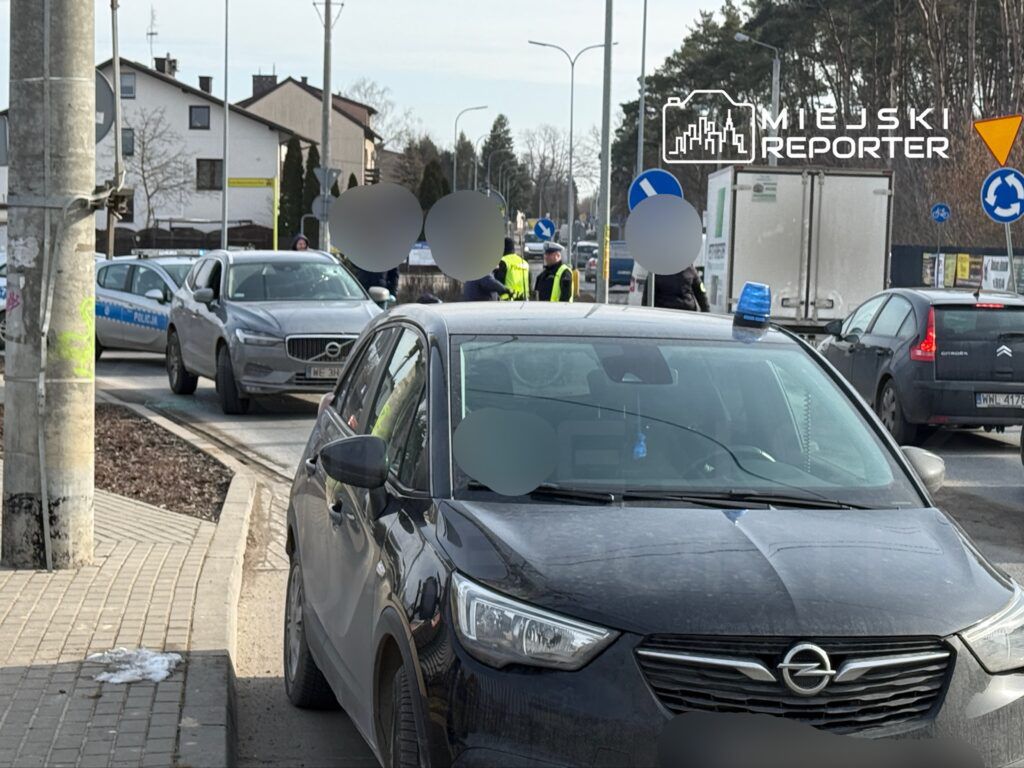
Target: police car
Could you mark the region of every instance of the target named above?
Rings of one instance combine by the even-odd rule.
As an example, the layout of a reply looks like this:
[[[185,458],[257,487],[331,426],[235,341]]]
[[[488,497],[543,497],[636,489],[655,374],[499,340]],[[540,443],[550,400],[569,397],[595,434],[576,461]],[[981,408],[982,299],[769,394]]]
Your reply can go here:
[[[104,350],[111,349],[164,353],[166,349],[166,337],[171,298],[183,281],[199,252],[167,252],[168,255],[121,257],[96,262],[96,356],[98,360]]]

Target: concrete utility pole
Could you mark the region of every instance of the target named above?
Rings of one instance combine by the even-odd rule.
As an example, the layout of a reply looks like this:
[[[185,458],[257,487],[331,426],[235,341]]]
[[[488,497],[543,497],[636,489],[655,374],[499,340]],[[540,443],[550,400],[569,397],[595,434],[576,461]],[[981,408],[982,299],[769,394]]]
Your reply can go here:
[[[94,3],[51,0],[10,0],[10,101],[9,238],[2,542],[2,563],[7,566],[68,568],[90,563],[93,557],[94,400],[94,218],[91,203],[95,186],[95,110]]]
[[[332,0],[324,0],[324,65],[321,146],[321,197],[328,200],[331,186],[331,124],[333,108],[332,79],[332,41],[334,20],[332,8]],[[325,210],[320,220],[320,238],[319,249],[330,252],[330,234],[328,217]]]
[[[222,221],[221,248],[226,251],[229,246],[229,221],[228,217],[229,205],[229,121],[230,113],[229,90],[229,6],[230,0],[225,0],[224,17],[224,104],[222,182]]]
[[[610,172],[611,94],[612,44],[613,16],[613,0],[606,0],[602,121],[600,188],[601,234],[599,271],[596,277],[596,301],[600,303],[608,303],[610,251]]]

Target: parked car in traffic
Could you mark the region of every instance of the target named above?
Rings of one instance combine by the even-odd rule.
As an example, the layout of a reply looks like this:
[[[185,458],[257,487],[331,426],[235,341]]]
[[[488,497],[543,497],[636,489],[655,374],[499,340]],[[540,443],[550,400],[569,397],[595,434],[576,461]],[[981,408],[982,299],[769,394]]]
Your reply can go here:
[[[284,639],[284,685],[292,703],[304,707],[342,706],[383,765],[658,765],[658,738],[674,717],[689,713],[766,714],[861,738],[949,736],[969,741],[994,766],[1024,758],[1024,742],[996,737],[1024,724],[1024,697],[988,692],[1024,690],[1024,595],[1012,580],[988,563],[931,498],[944,476],[943,460],[918,448],[901,449],[850,386],[806,343],[784,331],[744,326],[758,310],[766,324],[770,298],[741,308],[740,319],[602,305],[404,305],[377,319],[363,332],[334,390],[325,397],[293,483],[287,516],[288,579]]]
[[[166,336],[168,377],[171,390],[177,394],[193,394],[200,375],[214,380],[222,409],[229,414],[246,413],[252,396],[272,393],[325,391],[332,387],[353,342],[369,320],[382,312],[376,301],[388,301],[387,289],[372,288],[369,295],[337,259],[322,252],[214,251],[196,262],[173,299]]]
[[[628,249],[626,240],[610,242],[609,277],[609,286],[630,286],[633,272],[634,260]]]
[[[859,306],[846,320],[834,321],[825,329],[831,334],[819,346],[824,356],[850,381],[898,441],[905,444],[914,440],[919,428],[952,425],[1001,428],[1024,423],[1024,298],[1012,293],[984,291],[977,294],[963,289],[900,288],[881,292]]]
[[[525,259],[542,259],[544,253],[545,241],[532,232],[526,232],[523,238],[523,249],[522,254]]]
[[[95,261],[96,279],[96,318],[95,323],[97,360],[105,350],[126,350],[165,353],[171,298],[183,282],[194,260],[186,256],[165,255],[153,258],[127,257],[104,258]]]
[[[585,270],[585,282],[596,282],[596,276],[598,265],[598,259],[596,256],[592,256],[587,259]]]
[[[594,241],[588,241],[584,240],[576,242],[573,246],[573,257],[572,261],[574,269],[581,270],[585,269],[591,257],[595,257],[599,249],[599,244]]]

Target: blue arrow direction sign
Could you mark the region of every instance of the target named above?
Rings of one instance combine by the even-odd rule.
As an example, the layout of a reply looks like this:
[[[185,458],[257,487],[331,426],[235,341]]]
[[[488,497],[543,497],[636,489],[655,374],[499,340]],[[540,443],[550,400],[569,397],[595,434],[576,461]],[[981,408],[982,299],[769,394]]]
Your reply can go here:
[[[542,218],[535,224],[534,232],[537,237],[545,241],[549,241],[553,239],[555,232],[555,226],[554,222],[546,218]]]
[[[1015,168],[1005,167],[992,172],[985,180],[981,189],[981,203],[986,214],[994,221],[1001,224],[1013,223],[1024,215],[1024,174]]]
[[[951,217],[951,209],[946,203],[935,203],[931,209],[931,216],[936,223],[944,223]]]
[[[649,169],[638,175],[630,185],[628,196],[629,209],[632,211],[637,205],[645,199],[657,195],[672,195],[682,198],[684,197],[681,185],[674,175],[662,169]]]

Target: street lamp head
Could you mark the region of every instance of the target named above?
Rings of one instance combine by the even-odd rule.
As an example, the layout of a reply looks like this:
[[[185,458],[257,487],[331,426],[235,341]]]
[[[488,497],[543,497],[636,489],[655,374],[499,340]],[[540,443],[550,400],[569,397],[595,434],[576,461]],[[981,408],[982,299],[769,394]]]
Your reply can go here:
[[[750,42],[750,36],[742,32],[735,32],[734,39],[738,42]]]

